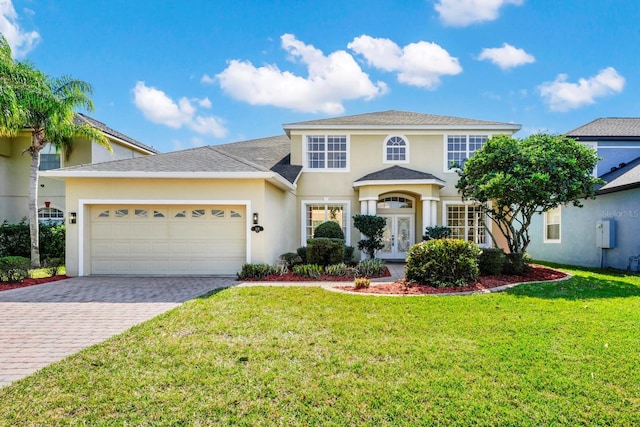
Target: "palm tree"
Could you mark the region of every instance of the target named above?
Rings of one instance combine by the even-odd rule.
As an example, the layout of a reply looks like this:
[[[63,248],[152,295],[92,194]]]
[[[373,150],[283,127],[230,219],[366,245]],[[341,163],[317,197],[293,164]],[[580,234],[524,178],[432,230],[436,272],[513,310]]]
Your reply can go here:
[[[37,207],[37,199],[40,159],[40,152],[49,143],[59,152],[70,148],[74,137],[79,137],[94,141],[112,151],[109,141],[101,131],[85,124],[74,124],[75,108],[83,108],[89,111],[93,111],[93,103],[90,97],[92,89],[88,83],[66,76],[50,78],[27,62],[20,62],[12,59],[10,48],[4,37],[0,35],[0,73],[1,77],[0,108],[9,115],[0,120],[0,136],[12,136],[23,130],[28,130],[31,134],[31,144],[25,152],[31,156],[29,195],[29,218],[31,242],[31,265],[34,269],[40,266],[39,243],[39,227]]]

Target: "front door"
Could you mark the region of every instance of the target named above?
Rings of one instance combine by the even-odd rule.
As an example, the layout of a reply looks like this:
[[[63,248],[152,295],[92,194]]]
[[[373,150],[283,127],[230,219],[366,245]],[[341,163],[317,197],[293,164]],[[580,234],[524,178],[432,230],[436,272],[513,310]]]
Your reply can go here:
[[[379,215],[386,219],[386,225],[383,236],[383,242],[384,247],[377,252],[377,257],[384,259],[405,259],[407,251],[414,244],[414,236],[413,215],[396,214],[398,215]]]

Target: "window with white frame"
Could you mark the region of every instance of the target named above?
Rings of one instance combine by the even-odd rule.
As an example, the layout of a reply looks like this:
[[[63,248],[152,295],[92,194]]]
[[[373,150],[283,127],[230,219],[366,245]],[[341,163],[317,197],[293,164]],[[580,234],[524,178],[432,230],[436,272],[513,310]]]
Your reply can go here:
[[[309,202],[304,204],[304,220],[303,244],[306,244],[307,240],[313,237],[313,233],[316,227],[322,223],[328,221],[335,221],[340,225],[345,236],[346,239],[347,235],[347,217],[348,219],[347,205],[342,203]]]
[[[544,243],[560,243],[561,239],[561,207],[560,206],[549,210],[544,213]]]
[[[463,167],[466,160],[471,157],[474,153],[482,147],[488,138],[488,135],[469,135],[461,134],[459,135],[447,135],[446,139],[447,151],[446,149],[447,157],[446,170],[450,170],[456,167]]]
[[[384,163],[407,163],[409,159],[408,156],[408,144],[405,138],[398,136],[392,136],[386,140],[385,144]]]
[[[334,170],[347,169],[348,155],[348,144],[346,135],[308,135],[306,139],[306,167],[310,169],[327,170]]]
[[[481,245],[486,245],[486,231],[484,226],[485,222],[481,206],[469,204],[450,204],[446,206],[446,226],[452,230],[452,238],[460,239],[472,242]]]
[[[38,209],[38,218],[39,222],[50,224],[54,224],[58,225],[64,223],[64,215],[63,211],[55,208],[46,207]]]

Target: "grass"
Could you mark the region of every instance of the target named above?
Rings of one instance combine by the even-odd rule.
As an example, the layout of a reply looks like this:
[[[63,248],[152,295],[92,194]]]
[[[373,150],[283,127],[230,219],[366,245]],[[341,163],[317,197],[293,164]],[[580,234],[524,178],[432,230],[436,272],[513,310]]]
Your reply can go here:
[[[640,417],[640,277],[607,272],[572,269],[572,280],[547,284],[527,284],[499,294],[440,297],[377,297],[331,293],[315,288],[230,288],[188,303],[116,337],[52,365],[0,391],[0,425],[310,425],[337,426],[492,425],[639,425]]]

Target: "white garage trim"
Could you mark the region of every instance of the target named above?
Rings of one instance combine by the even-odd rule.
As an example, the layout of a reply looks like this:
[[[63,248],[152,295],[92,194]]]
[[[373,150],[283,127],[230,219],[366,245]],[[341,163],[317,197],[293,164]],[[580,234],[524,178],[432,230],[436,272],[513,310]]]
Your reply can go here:
[[[134,199],[130,200],[126,199],[79,199],[78,204],[77,220],[78,232],[78,276],[84,276],[84,249],[85,214],[85,208],[94,205],[173,205],[208,205],[212,206],[219,205],[238,205],[245,206],[246,210],[246,263],[251,263],[251,234],[249,230],[252,224],[251,200],[146,200]]]

